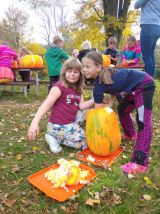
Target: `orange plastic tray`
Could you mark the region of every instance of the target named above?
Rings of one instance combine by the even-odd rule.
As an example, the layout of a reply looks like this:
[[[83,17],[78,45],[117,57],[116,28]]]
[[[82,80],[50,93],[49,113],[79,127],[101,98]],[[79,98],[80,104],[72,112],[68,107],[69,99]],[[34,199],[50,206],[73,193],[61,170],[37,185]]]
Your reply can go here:
[[[43,192],[48,196],[59,201],[64,201],[84,186],[86,184],[79,184],[70,186],[66,186],[67,188],[68,189],[60,188],[53,188],[53,184],[44,177],[45,172],[49,171],[51,169],[55,169],[59,167],[58,163],[54,165],[52,165],[36,173],[29,176],[28,179],[30,183],[39,189]],[[97,176],[94,170],[88,166],[84,165],[85,164],[80,164],[80,168],[89,171],[89,174],[86,180],[90,181],[94,179]]]
[[[81,160],[85,162],[89,162],[90,163],[101,167],[106,168],[114,163],[116,158],[120,156],[119,155],[123,152],[122,148],[120,148],[116,151],[110,155],[108,156],[98,156],[94,154],[87,148],[88,149],[86,149],[82,151],[77,153],[76,156],[79,160]],[[93,161],[87,160],[88,156],[92,156],[91,157],[96,159]]]

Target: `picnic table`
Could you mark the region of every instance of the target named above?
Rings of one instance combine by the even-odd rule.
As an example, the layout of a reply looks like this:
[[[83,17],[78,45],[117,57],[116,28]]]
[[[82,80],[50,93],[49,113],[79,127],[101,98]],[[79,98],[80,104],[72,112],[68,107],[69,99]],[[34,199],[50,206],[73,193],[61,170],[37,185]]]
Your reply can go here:
[[[36,86],[36,93],[38,96],[39,92],[39,73],[43,71],[45,69],[43,68],[12,68],[13,72],[16,72],[23,71],[21,72],[26,71],[24,72],[29,71],[27,72],[34,71],[36,74],[35,84]]]

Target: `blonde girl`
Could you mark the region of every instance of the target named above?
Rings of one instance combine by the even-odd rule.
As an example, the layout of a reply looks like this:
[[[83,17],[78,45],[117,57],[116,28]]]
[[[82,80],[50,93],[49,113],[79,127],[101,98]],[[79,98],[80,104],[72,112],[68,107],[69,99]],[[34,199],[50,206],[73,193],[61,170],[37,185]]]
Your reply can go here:
[[[50,149],[53,153],[59,153],[62,149],[61,145],[63,144],[73,148],[77,148],[83,149],[87,147],[86,142],[85,134],[83,130],[76,122],[76,116],[79,109],[83,110],[91,107],[94,103],[93,99],[88,101],[84,102],[82,94],[83,86],[83,77],[81,64],[78,59],[74,58],[69,58],[64,64],[61,72],[60,81],[54,84],[50,91],[46,100],[42,104],[36,114],[29,128],[28,133],[28,138],[33,141],[39,133],[39,123],[42,118],[51,108],[51,112],[48,123],[47,132],[45,136],[46,141],[49,145]]]

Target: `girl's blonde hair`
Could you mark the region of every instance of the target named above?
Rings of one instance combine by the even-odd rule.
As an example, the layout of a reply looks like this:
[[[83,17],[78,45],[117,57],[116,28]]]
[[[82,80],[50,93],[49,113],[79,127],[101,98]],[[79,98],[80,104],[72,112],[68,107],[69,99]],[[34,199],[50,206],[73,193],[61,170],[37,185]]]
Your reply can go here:
[[[88,52],[83,59],[82,61],[82,63],[84,59],[85,61],[85,58],[87,58],[93,61],[97,66],[100,65],[102,66],[102,69],[99,74],[99,82],[103,82],[105,84],[112,84],[113,82],[111,76],[112,78],[112,74],[116,71],[112,68],[104,68],[103,64],[103,60],[102,55],[100,52],[92,51],[90,52]]]
[[[71,87],[76,89],[76,91],[80,93],[81,95],[83,91],[84,79],[82,71],[82,66],[79,60],[75,58],[71,58],[67,60],[66,60],[62,68],[61,72],[60,79],[66,86]],[[71,69],[75,69],[79,71],[80,75],[79,80],[75,83],[74,84],[70,83],[66,80],[65,73],[68,71],[66,70],[70,70]]]

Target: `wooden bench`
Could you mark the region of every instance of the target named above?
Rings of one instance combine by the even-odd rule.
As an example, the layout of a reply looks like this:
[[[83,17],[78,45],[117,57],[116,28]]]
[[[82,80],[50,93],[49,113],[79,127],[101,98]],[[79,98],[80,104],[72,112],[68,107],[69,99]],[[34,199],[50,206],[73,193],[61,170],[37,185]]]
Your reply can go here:
[[[7,86],[8,87],[9,85],[12,89],[13,94],[14,92],[14,88],[15,86],[22,87],[23,88],[24,96],[27,97],[27,86],[34,84],[33,82],[29,82],[19,81],[15,81],[17,82],[5,83],[0,83],[0,88],[2,85],[3,89]]]

